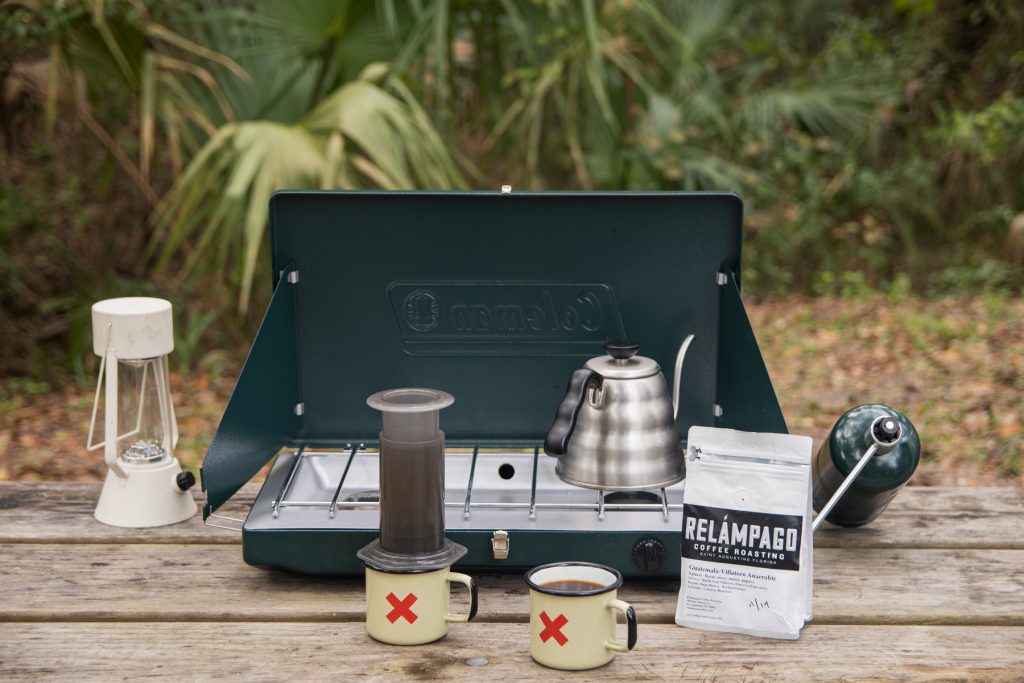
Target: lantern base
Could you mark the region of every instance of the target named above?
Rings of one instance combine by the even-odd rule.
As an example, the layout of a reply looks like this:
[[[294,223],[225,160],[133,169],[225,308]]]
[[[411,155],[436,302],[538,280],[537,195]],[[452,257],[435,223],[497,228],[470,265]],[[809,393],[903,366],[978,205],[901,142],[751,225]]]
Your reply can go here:
[[[155,464],[132,464],[121,461],[120,465],[127,475],[127,479],[121,479],[112,470],[108,472],[94,515],[99,522],[112,526],[137,528],[163,526],[184,521],[195,515],[198,509],[190,491],[182,491],[177,485],[176,476],[182,471],[178,460],[173,457]]]

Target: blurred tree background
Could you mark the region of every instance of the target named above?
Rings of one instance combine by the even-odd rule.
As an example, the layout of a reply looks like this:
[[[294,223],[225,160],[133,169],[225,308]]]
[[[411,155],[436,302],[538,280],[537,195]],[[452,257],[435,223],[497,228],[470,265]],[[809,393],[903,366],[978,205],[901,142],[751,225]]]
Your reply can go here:
[[[1019,298],[1024,277],[1024,6],[1013,0],[796,0],[790,3],[696,0],[289,0],[285,2],[210,0],[5,0],[0,6],[0,377],[9,378],[0,398],[92,381],[89,304],[125,292],[162,295],[176,302],[177,368],[218,375],[244,353],[269,293],[265,232],[268,196],[277,188],[494,189],[506,182],[523,189],[722,190],[739,192],[746,202],[744,280],[747,298],[822,297],[878,302],[972,296],[996,303]],[[1021,441],[1014,430],[1009,437],[1019,473]],[[1013,373],[1008,384],[1019,396],[1024,379]],[[999,315],[1012,320],[1020,308],[1003,309]]]

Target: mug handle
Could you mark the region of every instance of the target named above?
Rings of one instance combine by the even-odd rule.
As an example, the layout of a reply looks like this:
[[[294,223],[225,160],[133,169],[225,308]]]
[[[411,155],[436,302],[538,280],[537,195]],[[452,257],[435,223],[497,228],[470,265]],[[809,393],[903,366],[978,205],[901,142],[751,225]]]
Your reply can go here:
[[[478,607],[478,593],[477,584],[474,578],[464,574],[453,572],[449,572],[446,577],[446,581],[451,582],[457,582],[463,584],[469,588],[470,592],[470,608],[468,614],[446,614],[445,619],[448,622],[466,622],[470,621],[476,616]]]
[[[610,640],[606,642],[606,648],[620,652],[626,652],[633,649],[637,641],[637,623],[635,609],[625,601],[617,600],[612,600],[607,603],[608,608],[622,612],[625,616],[627,621],[627,643],[615,640]]]

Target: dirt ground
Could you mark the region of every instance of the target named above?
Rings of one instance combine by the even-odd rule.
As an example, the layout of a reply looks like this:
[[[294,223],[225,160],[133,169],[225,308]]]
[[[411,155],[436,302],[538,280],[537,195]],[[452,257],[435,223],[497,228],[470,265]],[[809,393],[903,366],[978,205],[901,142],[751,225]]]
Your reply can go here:
[[[812,436],[817,448],[836,419],[848,408],[866,402],[883,402],[905,413],[917,426],[923,445],[923,461],[911,483],[918,485],[1024,484],[1024,299],[995,296],[962,299],[890,301],[880,296],[863,300],[790,298],[750,304],[748,309],[791,432]],[[29,380],[11,378],[0,383],[0,480],[100,480],[106,472],[101,453],[84,449],[95,386],[70,386],[57,392]],[[172,386],[181,437],[177,452],[184,466],[197,471],[231,390],[240,364],[232,362],[221,376],[174,374]]]

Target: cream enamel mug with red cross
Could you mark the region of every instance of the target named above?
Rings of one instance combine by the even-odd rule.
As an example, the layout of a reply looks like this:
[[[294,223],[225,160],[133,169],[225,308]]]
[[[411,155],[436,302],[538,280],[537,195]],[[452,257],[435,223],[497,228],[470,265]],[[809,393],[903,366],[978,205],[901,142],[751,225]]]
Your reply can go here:
[[[384,572],[365,567],[366,598],[366,624],[369,635],[378,641],[399,645],[414,645],[432,642],[446,635],[449,622],[466,622],[472,620],[477,611],[477,587],[474,579],[464,574],[452,572],[448,568],[416,573]],[[462,583],[470,589],[470,606],[468,614],[449,614],[450,582]]]
[[[617,598],[617,590],[622,583],[622,576],[617,570],[602,565],[580,562],[561,562],[537,567],[527,572],[524,578],[531,592],[530,635],[530,652],[533,659],[542,665],[563,670],[580,670],[598,667],[611,662],[616,652],[626,652],[635,646],[637,635],[637,622],[633,607]],[[617,612],[623,612],[627,621],[627,642],[618,641],[615,636]]]

